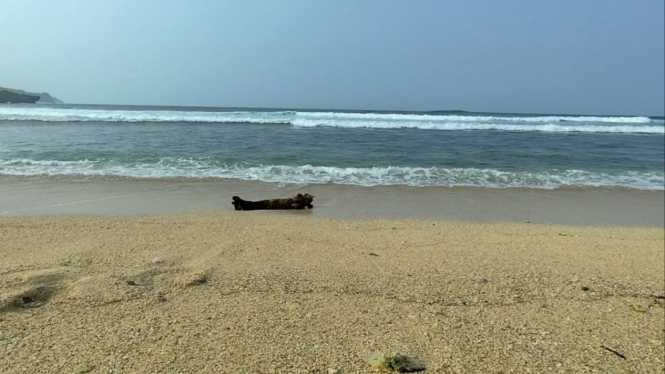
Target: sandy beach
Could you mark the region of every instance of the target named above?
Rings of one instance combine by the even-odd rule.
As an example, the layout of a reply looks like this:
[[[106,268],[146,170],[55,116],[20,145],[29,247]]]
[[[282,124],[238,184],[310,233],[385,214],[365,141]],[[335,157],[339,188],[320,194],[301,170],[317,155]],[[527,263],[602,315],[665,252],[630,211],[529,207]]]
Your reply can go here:
[[[288,196],[302,187],[248,182],[192,180],[120,180],[22,177],[2,179],[0,202],[0,345],[3,351],[0,372],[89,373],[221,372],[226,373],[360,373],[373,371],[367,360],[375,353],[410,355],[425,364],[428,372],[663,372],[665,270],[662,191],[596,190],[524,190],[392,188],[310,186],[305,190],[316,195],[315,209],[302,211],[233,212],[229,198],[236,193],[248,199]]]
[[[0,217],[11,217],[57,215],[129,215],[215,212],[232,210],[231,197],[236,194],[247,200],[287,197],[299,192],[307,192],[316,196],[316,209],[300,213],[313,217],[350,219],[427,219],[453,221],[534,223],[570,225],[657,227],[665,227],[665,191],[599,188],[591,189],[574,188],[549,190],[515,188],[507,189],[480,188],[408,187],[399,186],[367,187],[331,185],[312,185],[306,186],[246,181],[210,179],[133,179],[121,178],[23,177],[1,176],[0,181]]]
[[[634,227],[411,219],[326,218],[314,215],[317,210],[294,212],[233,212],[229,207],[201,213],[100,215],[76,214],[11,216],[0,220],[0,373],[66,373],[361,373],[373,371],[367,361],[375,352],[407,354],[421,361],[430,373],[565,372],[663,372],[664,362],[664,233],[662,227]]]
[[[665,373],[665,1],[277,1],[0,1],[0,374],[350,374],[412,372],[428,374]]]

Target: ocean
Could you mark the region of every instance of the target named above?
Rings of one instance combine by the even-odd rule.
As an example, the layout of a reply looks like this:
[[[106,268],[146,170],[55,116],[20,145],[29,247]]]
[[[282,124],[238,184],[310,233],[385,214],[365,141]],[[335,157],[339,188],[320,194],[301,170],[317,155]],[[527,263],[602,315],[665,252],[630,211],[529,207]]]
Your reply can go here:
[[[362,186],[463,187],[554,189],[569,187],[624,188],[642,190],[664,190],[664,154],[665,123],[663,117],[633,116],[589,116],[585,115],[480,113],[457,111],[411,112],[306,110],[90,105],[4,105],[0,106],[0,176],[63,176],[67,177],[225,179],[302,185],[323,184]]]

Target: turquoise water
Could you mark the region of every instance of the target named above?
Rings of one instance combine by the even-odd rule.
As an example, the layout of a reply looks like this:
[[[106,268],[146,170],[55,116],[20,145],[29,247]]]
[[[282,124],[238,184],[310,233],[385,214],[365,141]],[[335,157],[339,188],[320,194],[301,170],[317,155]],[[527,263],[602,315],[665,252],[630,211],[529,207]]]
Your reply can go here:
[[[663,191],[664,177],[664,119],[646,117],[495,114],[460,112],[407,113],[403,112],[351,112],[218,108],[91,106],[55,105],[51,106],[3,105],[0,109],[0,175],[115,176],[149,178],[218,178],[301,184],[328,183],[368,186],[385,185],[430,186],[474,186],[496,188],[620,187]]]

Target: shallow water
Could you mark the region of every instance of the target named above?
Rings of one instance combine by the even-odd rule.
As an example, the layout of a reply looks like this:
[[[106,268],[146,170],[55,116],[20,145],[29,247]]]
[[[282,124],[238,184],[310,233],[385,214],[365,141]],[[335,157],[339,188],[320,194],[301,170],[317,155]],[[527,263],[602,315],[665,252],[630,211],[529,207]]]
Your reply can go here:
[[[659,118],[637,117],[484,114],[474,113],[371,113],[284,111],[208,108],[87,106],[33,106],[5,105],[0,108],[0,175],[114,176],[145,178],[212,178],[298,184],[328,184],[367,186],[385,186],[389,185],[454,187],[467,186],[496,188],[517,187],[548,189],[563,187],[624,187],[649,190],[664,190],[664,167],[663,120]]]

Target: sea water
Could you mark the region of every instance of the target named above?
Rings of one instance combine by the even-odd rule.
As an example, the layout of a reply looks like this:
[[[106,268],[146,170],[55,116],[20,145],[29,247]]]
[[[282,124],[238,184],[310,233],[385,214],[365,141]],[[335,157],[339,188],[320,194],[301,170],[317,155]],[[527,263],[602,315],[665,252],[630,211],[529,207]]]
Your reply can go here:
[[[665,127],[663,117],[633,116],[593,116],[550,114],[545,115],[465,112],[457,111],[419,112],[303,110],[224,108],[69,105],[4,105],[0,106],[0,176],[46,176],[156,178],[211,178],[273,182],[288,184],[328,184],[366,186],[426,186],[554,189],[564,187],[592,187],[664,190],[664,145]]]

